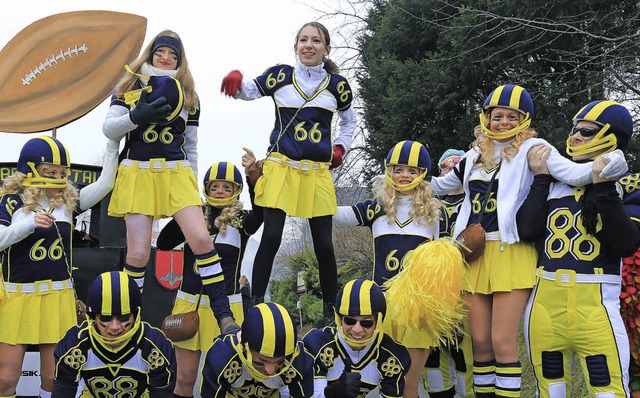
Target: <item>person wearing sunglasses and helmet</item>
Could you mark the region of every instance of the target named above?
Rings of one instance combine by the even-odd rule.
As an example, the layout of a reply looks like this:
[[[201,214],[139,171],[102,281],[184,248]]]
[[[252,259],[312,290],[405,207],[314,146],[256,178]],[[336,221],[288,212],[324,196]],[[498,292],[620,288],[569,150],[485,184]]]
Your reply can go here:
[[[526,309],[524,331],[530,358],[535,372],[537,390],[540,397],[571,397],[571,364],[576,354],[585,377],[590,396],[607,397],[629,396],[629,343],[620,311],[621,273],[621,258],[631,256],[640,245],[640,193],[637,189],[637,175],[619,178],[601,178],[600,173],[605,164],[606,155],[617,149],[624,150],[632,136],[633,128],[632,116],[624,105],[610,100],[597,100],[586,105],[573,117],[573,128],[567,140],[566,153],[577,162],[593,162],[593,184],[574,186],[553,180],[545,162],[549,150],[540,146],[529,152],[529,167],[536,174],[530,193],[517,214],[518,227],[523,239],[543,242],[538,262],[537,281]]]
[[[522,367],[518,355],[518,333],[522,315],[535,280],[535,271],[537,254],[533,243],[521,241],[516,223],[516,212],[528,193],[534,177],[528,166],[527,154],[533,146],[542,144],[550,148],[546,160],[551,176],[574,187],[592,183],[592,165],[588,163],[576,163],[564,157],[544,140],[537,137],[538,133],[531,127],[534,114],[533,101],[528,91],[520,85],[508,84],[498,87],[491,92],[483,104],[479,123],[474,132],[476,139],[452,172],[442,177],[432,177],[431,184],[436,194],[443,195],[462,186],[465,191],[465,198],[460,208],[453,235],[454,239],[467,227],[481,220],[480,224],[486,232],[486,243],[483,254],[470,262],[467,275],[472,287],[466,295],[468,305],[474,360],[474,388],[478,397],[508,396],[520,397]],[[601,173],[604,178],[618,177],[629,170],[621,150],[615,150],[604,155],[605,166]]]
[[[426,177],[431,169],[431,159],[427,148],[419,142],[411,140],[404,140],[393,146],[385,159],[385,179],[379,179],[374,187],[374,198],[349,206],[339,206],[335,220],[337,225],[362,226],[370,228],[373,236],[374,256],[373,281],[384,289],[387,281],[400,273],[405,255],[423,243],[439,239],[439,220],[443,210],[442,202],[433,196],[431,186]],[[429,354],[429,348],[439,346],[440,342],[434,340],[418,330],[391,327],[389,335],[408,348],[411,359],[411,366],[407,374],[405,386],[405,395],[409,397],[417,396],[422,370]]]
[[[346,283],[337,295],[335,315],[337,326],[310,330],[303,339],[307,348],[315,360],[315,370],[314,393],[315,398],[353,398],[364,396],[379,386],[379,397],[403,397],[406,374],[409,368],[411,359],[406,348],[398,343],[382,330],[386,312],[386,300],[380,287],[370,280],[356,279]]]
[[[113,187],[117,166],[118,143],[112,140],[108,142],[101,174],[95,182],[78,190],[68,178],[70,174],[70,154],[65,145],[57,139],[49,136],[37,136],[26,141],[22,148],[18,159],[16,172],[4,179],[0,187],[0,260],[2,264],[3,285],[0,293],[0,397],[13,397],[21,374],[23,361],[28,345],[39,345],[40,356],[41,397],[49,397],[53,387],[54,363],[54,347],[69,328],[77,323],[78,311],[72,277],[72,235],[76,216],[99,202]]]
[[[247,184],[253,210],[243,210],[243,204],[238,199],[244,187],[243,178],[239,169],[232,162],[216,162],[206,171],[203,182],[203,190],[206,200],[204,207],[206,221],[210,234],[221,257],[221,266],[225,285],[215,284],[220,289],[212,302],[209,296],[201,297],[200,293],[202,288],[201,276],[191,267],[184,267],[182,281],[176,297],[172,313],[176,314],[191,311],[198,307],[199,319],[199,328],[195,336],[185,341],[175,342],[178,371],[175,393],[178,397],[192,397],[202,352],[206,352],[217,335],[239,328],[244,318],[243,305],[239,277],[245,250],[250,236],[258,230],[262,223],[262,208],[254,204],[253,184],[247,176]],[[161,250],[170,250],[176,246],[185,242],[185,237],[176,221],[172,220],[162,230],[157,239],[157,247]],[[247,148],[242,161],[247,175],[247,169],[255,164],[255,155]],[[193,253],[188,244],[184,246],[185,264],[193,264]],[[215,321],[214,316],[222,326],[222,331]],[[200,299],[200,306],[195,302]]]
[[[83,381],[83,397],[117,397],[122,396],[159,398],[172,397],[176,371],[174,349],[171,343],[160,330],[140,320],[141,295],[137,283],[124,272],[113,271],[100,274],[90,286],[87,297],[87,321],[81,325],[73,326],[58,344],[55,351],[55,376],[53,398],[75,398],[79,382]]]
[[[202,370],[202,382],[200,396],[204,397],[223,398],[230,396],[263,398],[280,397],[305,398],[313,396],[314,370],[313,358],[305,348],[303,342],[297,336],[294,320],[282,305],[275,303],[261,303],[250,308],[245,317],[240,331],[222,334],[216,338],[207,353]]]

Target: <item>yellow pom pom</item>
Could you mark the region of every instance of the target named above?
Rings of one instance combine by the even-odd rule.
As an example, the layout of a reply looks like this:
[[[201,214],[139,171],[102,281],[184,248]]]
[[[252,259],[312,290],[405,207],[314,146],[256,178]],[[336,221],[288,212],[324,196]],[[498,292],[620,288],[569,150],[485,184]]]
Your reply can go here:
[[[466,276],[466,266],[461,253],[457,246],[449,240],[440,239],[422,244],[405,256],[400,273],[385,283],[387,306],[387,319],[391,319],[397,328],[401,329],[410,327],[428,335],[432,341],[446,341],[452,337],[456,328],[462,321],[466,313],[462,292],[470,289]]]

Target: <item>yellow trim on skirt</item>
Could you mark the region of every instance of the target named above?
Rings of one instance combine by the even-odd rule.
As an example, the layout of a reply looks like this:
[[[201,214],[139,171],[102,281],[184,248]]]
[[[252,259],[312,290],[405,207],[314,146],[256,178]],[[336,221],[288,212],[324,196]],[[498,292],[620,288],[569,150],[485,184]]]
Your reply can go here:
[[[330,215],[335,215],[337,211],[337,201],[333,179],[330,171],[323,167],[319,167],[318,170],[299,170],[285,164],[288,158],[278,153],[271,153],[270,157],[281,158],[281,163],[267,159],[263,166],[263,175],[258,179],[255,189],[255,203],[260,206],[268,208],[277,208],[282,210],[288,215],[293,217],[308,218]],[[328,163],[303,160],[299,163],[310,165],[316,164],[324,167]]]
[[[214,339],[220,335],[220,330],[217,322],[210,307],[208,297],[203,295],[202,297],[206,299],[206,304],[201,304],[198,310],[199,320],[200,318],[198,331],[194,337],[188,340],[179,342],[173,342],[174,346],[191,351],[201,351],[206,352],[212,344]],[[172,314],[183,313],[195,310],[196,303],[188,302],[186,298],[176,298]],[[243,305],[242,301],[230,303],[230,307],[237,324],[241,325],[244,319]]]
[[[538,257],[534,245],[529,243],[520,242],[512,244],[502,244],[502,249],[499,241],[488,240],[486,244],[484,254],[469,265],[467,276],[473,293],[490,294],[497,292],[507,292],[517,289],[530,289],[536,284],[536,266]]]
[[[122,217],[127,213],[142,214],[152,216],[156,219],[171,217],[180,210],[190,206],[202,206],[202,200],[199,193],[197,181],[192,169],[188,166],[182,166],[178,161],[178,166],[174,168],[161,167],[157,168],[137,168],[138,162],[134,161],[132,166],[120,165],[118,169],[118,173],[108,210],[109,216]]]
[[[3,303],[0,313],[0,342],[12,345],[21,344],[56,344],[62,339],[68,330],[77,323],[75,300],[73,288],[39,293],[6,292],[6,298]]]

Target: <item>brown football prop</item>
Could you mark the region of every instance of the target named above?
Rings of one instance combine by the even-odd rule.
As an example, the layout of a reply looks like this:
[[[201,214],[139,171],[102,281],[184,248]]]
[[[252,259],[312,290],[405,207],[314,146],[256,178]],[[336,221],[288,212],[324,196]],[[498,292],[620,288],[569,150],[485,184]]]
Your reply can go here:
[[[52,15],[32,23],[17,34],[1,51],[2,67],[0,71],[0,131],[23,133],[41,132],[62,126],[85,115],[108,97],[124,72],[123,66],[135,59],[140,51],[146,32],[147,19],[139,15],[108,11],[77,11]]]

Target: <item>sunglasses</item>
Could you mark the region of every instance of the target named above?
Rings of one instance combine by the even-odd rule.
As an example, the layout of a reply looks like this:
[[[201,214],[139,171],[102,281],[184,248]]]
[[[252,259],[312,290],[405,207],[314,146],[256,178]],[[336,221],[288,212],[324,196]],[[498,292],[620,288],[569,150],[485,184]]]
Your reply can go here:
[[[98,321],[104,323],[110,323],[114,318],[120,323],[125,323],[130,322],[132,315],[133,314],[108,316],[99,314],[97,317]]]
[[[442,170],[450,167],[452,168],[459,163],[462,159],[462,157],[452,157],[454,158],[449,158],[445,160],[439,164],[439,168]]]
[[[578,133],[579,133],[584,137],[586,138],[595,136],[602,128],[600,127],[584,127],[576,128],[578,127],[573,127],[571,131],[572,136]]]
[[[371,319],[358,320],[358,319],[348,316],[343,316],[343,318],[342,318],[344,322],[347,326],[353,326],[357,324],[355,323],[360,323],[361,327],[365,329],[369,329],[373,327],[375,323],[375,321]]]

